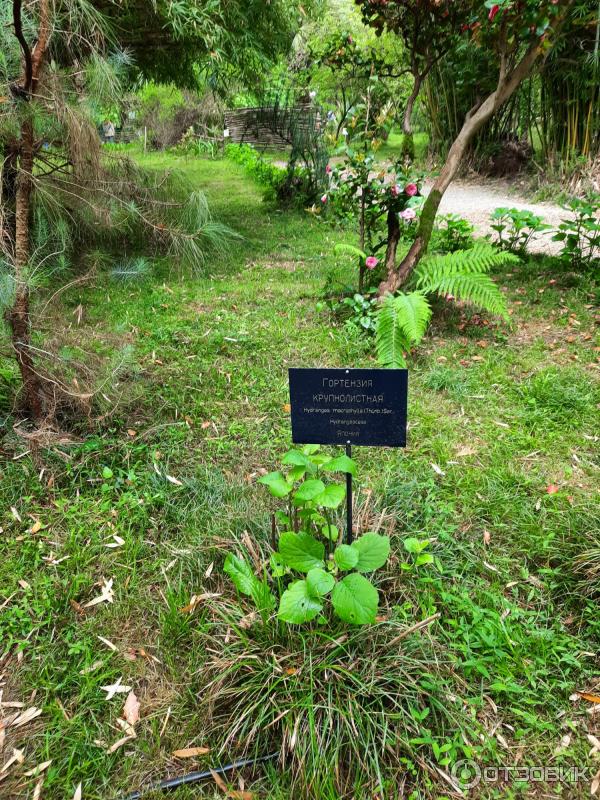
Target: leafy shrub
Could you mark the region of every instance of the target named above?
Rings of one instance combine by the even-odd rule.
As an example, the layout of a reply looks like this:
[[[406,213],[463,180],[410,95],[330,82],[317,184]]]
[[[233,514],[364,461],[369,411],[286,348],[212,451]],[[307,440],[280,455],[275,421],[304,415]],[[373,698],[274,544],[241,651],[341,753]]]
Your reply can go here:
[[[268,201],[276,201],[284,205],[291,203],[302,205],[313,201],[310,185],[310,178],[306,170],[297,166],[290,177],[290,170],[278,166],[263,158],[255,148],[248,144],[228,144],[225,149],[225,156],[244,167],[246,173],[254,179],[264,190],[264,199]]]
[[[544,223],[542,218],[527,209],[506,208],[496,208],[491,217],[491,227],[498,234],[495,243],[501,249],[520,254],[525,254],[532,238],[536,234],[550,229],[550,225]]]
[[[573,218],[564,219],[559,226],[557,233],[552,237],[554,241],[564,242],[559,258],[573,267],[587,269],[597,262],[600,257],[600,195],[596,194],[586,199],[572,198],[565,207],[573,213]]]
[[[453,252],[460,250],[466,250],[473,246],[473,242],[474,226],[467,220],[455,214],[440,215],[436,220],[436,225],[433,236],[433,249],[444,253]]]
[[[270,569],[279,595],[278,618],[288,623],[297,624],[308,622],[316,618],[322,623],[327,621],[325,606],[329,598],[332,611],[339,619],[351,624],[366,624],[375,622],[379,600],[378,591],[365,575],[375,571],[384,565],[389,554],[389,538],[375,533],[366,533],[350,544],[341,543],[340,529],[333,523],[332,514],[343,502],[346,493],[344,484],[325,480],[329,474],[342,473],[356,474],[356,463],[346,455],[332,457],[321,453],[318,445],[308,445],[301,449],[291,449],[282,460],[287,472],[275,471],[261,478],[260,482],[266,485],[273,496],[281,499],[288,498],[288,509],[277,515],[278,522],[286,529],[279,535],[278,550],[270,556]],[[256,577],[251,565],[243,558],[230,553],[226,558],[224,569],[238,590],[251,598],[265,620],[275,606],[276,600],[271,591],[268,576]],[[284,586],[282,579],[292,577],[291,582]]]

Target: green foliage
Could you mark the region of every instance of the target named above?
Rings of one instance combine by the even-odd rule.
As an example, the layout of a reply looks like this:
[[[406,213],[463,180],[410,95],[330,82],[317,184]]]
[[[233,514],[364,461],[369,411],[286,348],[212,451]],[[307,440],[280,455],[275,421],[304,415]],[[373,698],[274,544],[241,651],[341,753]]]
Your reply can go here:
[[[553,240],[564,243],[560,255],[561,260],[573,268],[590,269],[600,263],[600,194],[589,195],[586,199],[572,198],[565,207],[571,212],[571,216],[560,223],[557,233],[553,236]]]
[[[277,514],[278,522],[289,529],[279,535],[278,550],[270,558],[273,580],[280,595],[278,618],[293,625],[309,622],[317,617],[326,622],[325,597],[331,592],[332,611],[343,621],[353,624],[374,623],[378,604],[378,590],[360,573],[371,573],[384,566],[389,555],[390,545],[389,538],[375,533],[366,533],[350,544],[339,543],[339,528],[332,524],[331,513],[340,507],[345,497],[345,488],[342,483],[322,481],[331,473],[349,473],[356,476],[356,463],[346,455],[335,457],[323,454],[318,446],[308,445],[301,449],[292,449],[281,459],[288,472],[275,471],[259,479],[276,499],[288,498],[288,511]],[[247,560],[228,554],[224,568],[240,592],[256,600],[257,592],[263,603],[262,610],[268,605],[263,598],[272,596],[267,586],[256,578]],[[293,581],[284,589],[279,579],[294,573],[306,574],[305,579]],[[356,570],[337,581],[338,573]]]
[[[486,245],[477,245],[466,251],[459,251],[446,255],[434,255],[423,260],[415,271],[416,284],[420,291],[426,294],[437,294],[443,297],[449,295],[458,300],[476,305],[491,313],[507,319],[508,317],[505,298],[488,274],[491,269],[520,262],[512,253],[498,252]]]
[[[530,211],[513,208],[496,208],[491,217],[491,227],[497,234],[496,245],[502,249],[521,255],[525,255],[532,238],[538,233],[549,230],[551,226],[543,222],[542,218]]]
[[[409,349],[420,341],[426,332],[431,316],[431,308],[424,294],[420,292],[413,292],[409,294],[401,293],[395,296],[388,295],[384,298],[377,316],[376,344],[378,360],[384,366],[391,368],[402,368],[406,366],[405,356]]]
[[[227,144],[224,155],[242,166],[248,175],[252,177],[264,189],[264,199],[271,202],[276,201],[283,202],[289,199],[288,187],[290,178],[288,169],[277,166],[261,156],[259,152],[250,144]],[[310,181],[307,171],[300,167],[295,167],[292,182],[295,186],[293,194],[293,202],[301,206],[314,200],[309,187]]]
[[[437,215],[433,235],[432,248],[437,251],[444,253],[450,253],[459,250],[467,250],[473,246],[473,242],[474,226],[467,220],[455,214]]]

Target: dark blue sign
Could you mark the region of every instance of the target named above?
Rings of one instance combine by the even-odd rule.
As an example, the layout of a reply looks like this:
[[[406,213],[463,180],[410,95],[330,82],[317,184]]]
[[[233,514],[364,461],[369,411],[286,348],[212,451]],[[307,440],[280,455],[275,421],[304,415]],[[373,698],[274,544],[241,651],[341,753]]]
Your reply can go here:
[[[294,443],[334,444],[341,445],[406,447],[408,371],[399,369],[293,369],[289,369],[292,434]]]

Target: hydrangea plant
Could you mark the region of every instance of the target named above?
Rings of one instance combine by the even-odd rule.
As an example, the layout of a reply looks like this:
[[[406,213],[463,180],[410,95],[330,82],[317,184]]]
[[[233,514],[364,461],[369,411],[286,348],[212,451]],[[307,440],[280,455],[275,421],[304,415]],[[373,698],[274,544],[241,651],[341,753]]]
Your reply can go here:
[[[344,483],[334,479],[341,473],[356,475],[356,463],[346,455],[334,457],[322,452],[318,445],[307,445],[300,449],[291,449],[282,459],[282,469],[268,474],[260,479],[273,496],[286,502],[286,509],[277,513],[276,518],[283,531],[279,536],[277,552],[273,553],[262,577],[258,578],[246,560],[233,554],[227,556],[224,569],[240,592],[252,598],[264,619],[277,607],[277,618],[291,624],[301,624],[315,620],[325,623],[330,612],[345,622],[357,625],[373,623],[376,619],[379,602],[378,591],[367,576],[385,565],[390,551],[390,538],[373,532],[365,533],[350,544],[343,543],[340,529],[334,524],[336,511],[343,503],[346,492]]]

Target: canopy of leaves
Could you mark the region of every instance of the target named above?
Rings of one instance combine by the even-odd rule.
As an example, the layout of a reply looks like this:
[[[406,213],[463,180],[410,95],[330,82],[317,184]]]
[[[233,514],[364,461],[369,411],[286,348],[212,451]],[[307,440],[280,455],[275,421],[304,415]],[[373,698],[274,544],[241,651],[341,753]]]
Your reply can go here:
[[[101,0],[97,5],[111,22],[120,45],[132,52],[137,69],[143,76],[166,82],[173,80],[180,86],[194,87],[203,74],[215,88],[223,87],[228,78],[236,78],[250,84],[283,53],[287,52],[302,21],[315,3],[296,0],[199,0],[153,0],[124,0],[118,4],[108,0]]]

